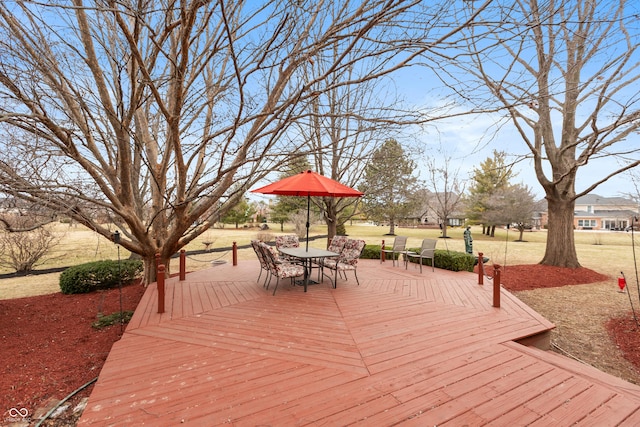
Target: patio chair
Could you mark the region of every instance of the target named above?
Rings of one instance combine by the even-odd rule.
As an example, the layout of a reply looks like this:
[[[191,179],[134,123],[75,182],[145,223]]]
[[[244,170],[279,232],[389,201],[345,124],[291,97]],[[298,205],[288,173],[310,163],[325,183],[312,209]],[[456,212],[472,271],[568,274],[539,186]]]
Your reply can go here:
[[[263,286],[263,288],[266,284],[270,274],[269,266],[266,259],[260,246],[261,241],[257,240],[252,240],[251,245],[260,263],[261,269],[257,281],[259,281],[261,276],[262,272],[265,271],[267,277]]]
[[[396,236],[394,240],[393,245],[390,249],[385,249],[381,250],[381,263],[382,261],[382,254],[384,253],[386,259],[388,254],[390,254],[392,258],[392,262],[395,267],[396,260],[397,258],[399,264],[400,255],[405,255],[405,261],[406,259],[406,248],[407,236]]]
[[[406,269],[411,258],[418,258],[420,267],[420,272],[422,272],[423,259],[429,259],[432,267],[432,271],[434,271],[435,249],[437,243],[437,239],[423,239],[421,247],[420,252],[407,251],[405,255],[406,256],[405,263]]]
[[[299,239],[297,235],[280,235],[275,237],[275,241],[276,249],[285,248],[295,248],[299,247]],[[279,258],[290,261],[294,261],[291,257],[281,254]]]
[[[343,249],[345,244],[349,237],[340,235],[335,235],[332,239],[327,249],[332,252],[341,253],[342,249]]]
[[[347,242],[348,238],[347,236],[339,235],[335,235],[330,242],[327,250],[340,254],[342,251],[346,242]],[[322,269],[325,262],[327,258],[322,258],[320,262],[319,281],[321,275],[323,275]],[[345,278],[346,280],[346,275]]]
[[[347,239],[338,259],[328,258],[323,262],[323,275],[327,275],[332,282],[332,286],[335,290],[337,286],[337,279],[340,271],[344,274],[346,280],[346,271],[353,271],[358,285],[359,287],[359,281],[357,277],[357,262],[363,251],[366,244],[364,240],[351,239]],[[324,273],[324,267],[334,271],[333,276]]]
[[[299,277],[304,275],[305,270],[303,266],[298,264],[294,264],[286,261],[278,261],[276,257],[271,250],[269,246],[264,243],[260,242],[259,246],[263,253],[270,272],[270,278],[269,276],[266,286],[268,290],[270,282],[272,276],[276,276],[277,280],[273,293],[275,295],[280,279],[290,278],[293,285],[294,283],[294,278]]]

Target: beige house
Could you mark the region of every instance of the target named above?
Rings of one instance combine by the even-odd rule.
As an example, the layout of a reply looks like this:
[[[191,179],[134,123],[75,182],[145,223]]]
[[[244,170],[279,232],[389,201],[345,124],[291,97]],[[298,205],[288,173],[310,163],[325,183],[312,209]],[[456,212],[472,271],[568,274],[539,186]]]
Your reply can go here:
[[[576,199],[574,214],[574,230],[624,230],[631,225],[634,218],[640,217],[640,208],[637,202],[621,197],[605,197],[595,194],[589,194]],[[531,228],[536,231],[545,228],[548,222],[548,213],[545,199],[541,199],[531,221]],[[439,220],[434,210],[426,202],[417,218],[420,224],[438,224]],[[458,212],[450,217],[448,226],[461,226],[465,224],[464,212]],[[638,225],[637,219],[634,224]]]
[[[434,228],[441,227],[443,221],[438,212],[441,209],[436,198],[436,194],[426,189],[417,190],[419,195],[417,198],[423,203],[415,209],[417,210],[404,219],[408,222],[407,223],[429,228]],[[453,209],[448,213],[447,222],[447,227],[461,227],[466,223],[465,206],[462,196],[452,192],[449,192],[449,203],[455,205],[455,209]],[[441,197],[444,197],[444,193],[439,193]]]
[[[638,203],[621,197],[605,197],[594,194],[590,194],[578,198],[575,203],[574,220],[574,228],[577,230],[624,230],[632,224],[633,218],[638,216]]]

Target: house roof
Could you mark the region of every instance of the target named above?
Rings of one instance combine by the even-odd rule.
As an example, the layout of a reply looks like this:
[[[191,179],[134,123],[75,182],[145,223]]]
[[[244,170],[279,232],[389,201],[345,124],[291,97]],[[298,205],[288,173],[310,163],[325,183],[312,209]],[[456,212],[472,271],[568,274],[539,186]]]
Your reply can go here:
[[[605,197],[595,194],[587,194],[576,199],[576,205],[606,205],[613,206],[628,205],[632,205],[636,203],[632,200],[621,197]]]
[[[582,206],[596,205],[605,206],[623,206],[638,205],[632,200],[621,197],[606,197],[595,194],[587,194],[576,199],[575,206]],[[548,210],[548,201],[544,198],[536,202],[539,204],[538,211],[540,212],[544,212]],[[581,210],[574,213],[585,217],[592,216]],[[618,211],[620,213],[624,212],[625,214],[629,212],[634,215],[638,213],[630,210]],[[604,212],[608,212],[605,210],[596,210],[597,213]]]
[[[574,211],[574,217],[579,218],[599,218],[603,215],[596,212],[578,211]]]

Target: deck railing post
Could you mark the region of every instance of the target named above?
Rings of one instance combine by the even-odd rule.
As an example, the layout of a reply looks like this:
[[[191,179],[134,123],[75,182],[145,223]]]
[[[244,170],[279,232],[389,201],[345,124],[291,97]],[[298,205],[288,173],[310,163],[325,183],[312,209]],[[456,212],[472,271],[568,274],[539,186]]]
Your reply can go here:
[[[237,266],[238,259],[237,248],[237,242],[235,241],[233,241],[232,248],[232,262],[233,266]]]
[[[184,281],[186,277],[186,253],[184,249],[181,249],[180,254],[180,264],[179,279],[180,281]]]
[[[483,253],[479,252],[478,255],[478,284],[483,286],[484,272],[483,257]]]
[[[165,309],[165,267],[163,264],[159,264],[157,272],[157,280],[158,302],[158,313],[164,313]]]
[[[385,251],[384,253],[385,246],[385,242],[386,241],[382,240],[381,248],[381,252],[380,256],[381,262],[385,262]]]
[[[501,265],[495,264],[492,266],[494,267],[493,290],[493,307],[500,308],[500,291],[501,269]]]

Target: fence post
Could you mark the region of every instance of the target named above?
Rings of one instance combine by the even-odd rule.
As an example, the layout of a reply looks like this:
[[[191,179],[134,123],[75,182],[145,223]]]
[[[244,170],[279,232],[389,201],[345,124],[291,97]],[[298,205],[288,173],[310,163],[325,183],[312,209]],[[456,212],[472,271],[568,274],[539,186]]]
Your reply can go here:
[[[158,304],[158,313],[164,313],[165,309],[165,267],[162,263],[158,266],[157,277]]]
[[[386,241],[382,240],[381,249],[381,254],[380,256],[381,262],[385,262],[385,251],[384,253],[385,246],[385,242]]]
[[[237,242],[235,241],[233,241],[232,248],[232,262],[233,266],[237,266],[238,259],[237,258]]]
[[[181,249],[180,254],[180,264],[179,279],[180,281],[184,281],[186,277],[186,254],[184,249]]]
[[[480,252],[479,254],[478,252],[478,284],[483,286],[484,274],[483,255],[484,254]]]
[[[494,267],[493,290],[493,307],[500,308],[500,289],[501,269],[501,265],[495,264],[492,266]]]

